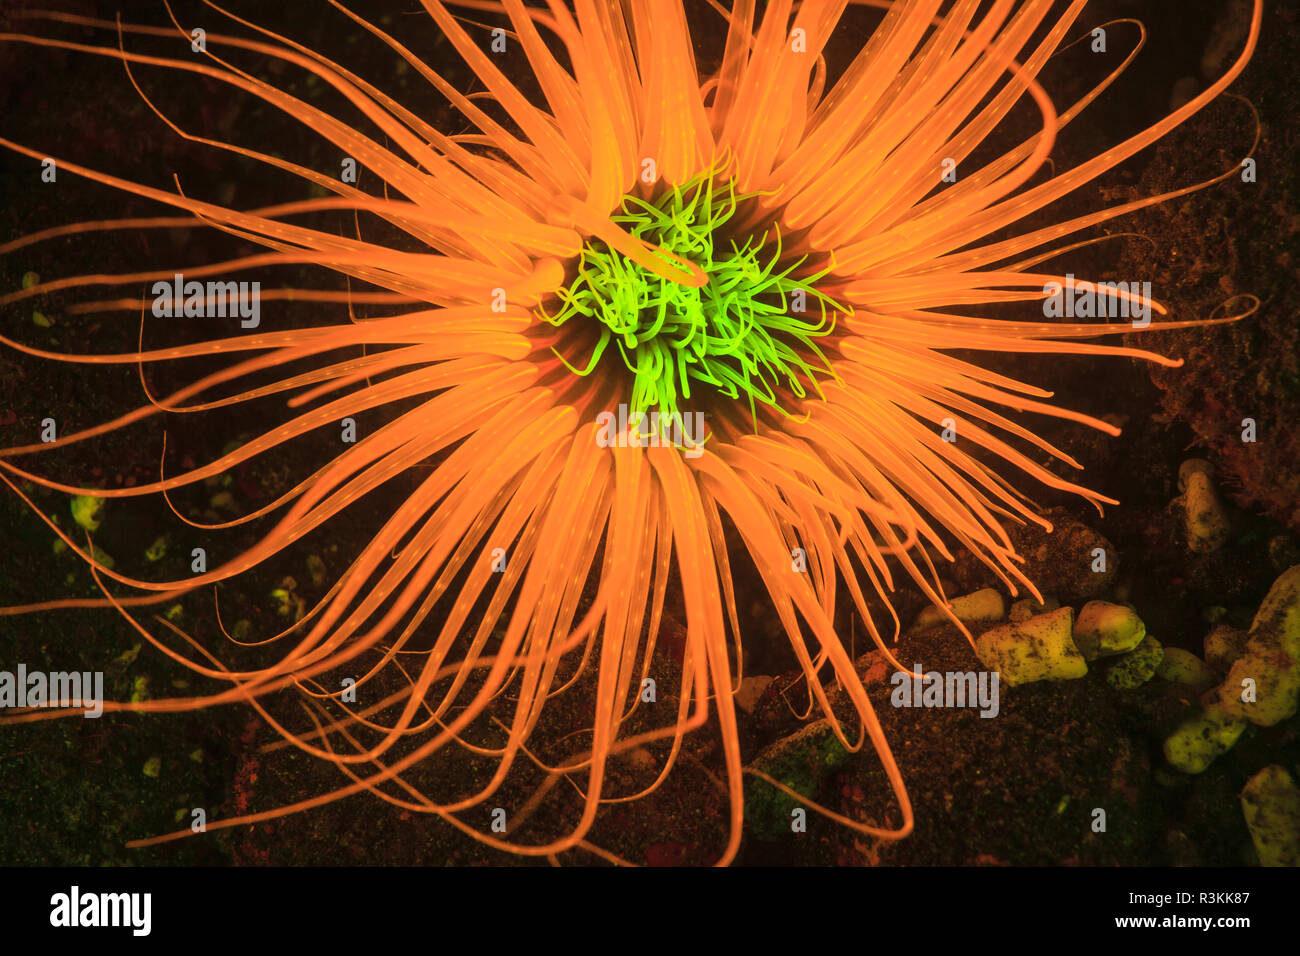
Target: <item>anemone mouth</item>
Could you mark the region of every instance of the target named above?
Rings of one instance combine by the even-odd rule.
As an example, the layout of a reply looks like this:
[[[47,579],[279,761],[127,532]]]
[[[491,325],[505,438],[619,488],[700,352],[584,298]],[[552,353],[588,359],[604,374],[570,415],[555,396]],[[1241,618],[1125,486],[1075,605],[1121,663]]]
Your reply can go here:
[[[564,285],[535,309],[533,315],[556,332],[548,347],[570,378],[600,380],[598,404],[624,406],[630,414],[669,423],[695,413],[705,414],[725,432],[757,431],[760,421],[796,415],[801,400],[821,393],[821,381],[836,378],[831,361],[837,324],[850,311],[829,292],[831,257],[805,251],[757,193],[743,193],[720,164],[679,185],[659,185],[624,197],[609,219],[635,242],[645,243],[668,270],[690,267],[701,278],[697,285],[639,263],[605,240],[589,237],[578,256],[567,264]]]

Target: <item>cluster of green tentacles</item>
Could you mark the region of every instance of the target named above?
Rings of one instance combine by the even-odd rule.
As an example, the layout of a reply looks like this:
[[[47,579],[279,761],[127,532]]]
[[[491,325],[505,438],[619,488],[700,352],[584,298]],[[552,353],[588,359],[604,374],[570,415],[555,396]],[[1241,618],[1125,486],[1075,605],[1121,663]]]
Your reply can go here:
[[[738,195],[732,182],[718,183],[713,171],[665,193],[654,202],[627,195],[613,221],[650,245],[696,264],[708,278],[703,287],[690,287],[660,276],[595,239],[583,249],[575,279],[560,293],[557,311],[538,310],[541,317],[558,327],[580,316],[599,321],[599,339],[585,367],[579,368],[559,356],[575,375],[589,375],[612,341],[633,376],[629,410],[676,417],[695,386],[705,385],[730,398],[745,401],[754,420],[758,402],[788,414],[781,396],[805,397],[809,386],[817,390],[817,373],[832,374],[816,340],[832,332],[837,303],[811,286],[826,272],[794,278],[804,259],[782,264],[780,227],[772,226],[772,242],[767,233],[740,243],[719,234],[748,196]]]

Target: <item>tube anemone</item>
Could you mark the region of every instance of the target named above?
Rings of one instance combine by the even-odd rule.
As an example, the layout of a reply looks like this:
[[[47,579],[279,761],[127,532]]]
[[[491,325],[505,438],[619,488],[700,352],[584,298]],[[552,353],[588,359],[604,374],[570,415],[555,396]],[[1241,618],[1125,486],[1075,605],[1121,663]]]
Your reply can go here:
[[[994,571],[1009,592],[1037,595],[1003,524],[1051,526],[1012,482],[1023,477],[1101,505],[1115,501],[1056,475],[1032,456],[1078,463],[1002,410],[1048,415],[1117,435],[1104,421],[1050,404],[1050,392],[980,367],[971,352],[1126,356],[1176,366],[1157,352],[1082,341],[1133,329],[1129,321],[1062,321],[1043,312],[1050,288],[1074,277],[1048,268],[1099,224],[1226,178],[1024,229],[1025,222],[1151,145],[1220,95],[1245,68],[1260,32],[1258,1],[1243,51],[1219,80],[1159,121],[1070,169],[1047,168],[1055,137],[1130,64],[1132,53],[1080,99],[1059,110],[1038,79],[1050,57],[1074,41],[1085,2],[852,2],[884,13],[847,67],[832,75],[825,56],[851,0],[744,0],[687,11],[677,0],[587,0],[530,7],[521,0],[467,0],[459,7],[504,24],[488,34],[440,0],[422,0],[424,11],[482,88],[471,95],[381,27],[333,0],[330,12],[407,65],[460,115],[441,128],[337,62],[207,2],[202,45],[187,21],[166,29],[47,14],[44,28],[0,39],[117,61],[150,108],[180,136],[297,177],[304,190],[271,207],[240,209],[183,185],[150,186],[56,155],[58,170],[176,210],[175,215],[81,223],[15,239],[0,254],[68,234],[169,227],[211,228],[264,251],[216,262],[150,263],[129,274],[70,275],[0,295],[0,306],[109,284],[132,294],[82,308],[142,317],[141,347],[116,354],[66,354],[0,336],[5,348],[72,367],[115,365],[144,368],[220,357],[221,367],[130,412],[44,441],[11,438],[0,452],[0,479],[33,506],[29,485],[100,499],[171,497],[363,416],[376,423],[262,507],[214,528],[258,527],[254,542],[188,574],[157,580],[108,567],[86,537],[44,520],[91,568],[104,596],[5,608],[6,615],[74,606],[115,607],[154,648],[225,689],[178,699],[106,702],[106,709],[167,712],[247,702],[291,744],[334,765],[348,778],[339,788],[285,805],[208,821],[208,830],[258,823],[362,792],[444,820],[487,845],[530,857],[582,848],[618,860],[586,839],[601,807],[657,788],[678,761],[684,734],[713,721],[722,746],[730,824],[721,863],[734,859],[742,837],[744,773],[735,703],[743,656],[730,548],[751,560],[817,704],[843,748],[875,747],[897,804],[893,819],[851,820],[802,800],[846,826],[883,840],[906,837],[914,821],[904,782],[834,616],[845,595],[887,661],[900,626],[890,598],[906,583],[950,616],[936,566],[965,549]],[[403,497],[318,599],[282,628],[203,641],[148,609],[247,576],[402,479]],[[285,398],[280,421],[214,458],[130,487],[88,487],[41,471],[43,454],[158,420],[236,411],[268,398]],[[146,348],[154,284],[230,277],[283,266],[347,278],[348,288],[311,292],[323,319],[307,328],[276,327],[274,303],[308,295],[294,285],[263,288],[264,323],[207,341]],[[140,77],[161,71],[240,92],[333,143],[366,174],[349,182],[256,148],[198,134],[156,105]],[[531,838],[522,809],[503,833],[486,822],[513,773],[536,772],[573,782],[581,801],[563,836]],[[667,716],[645,701],[645,681],[664,677],[656,650],[667,602],[680,606],[686,631]],[[550,764],[527,746],[537,726],[561,703],[581,715],[584,752]],[[414,769],[439,759],[488,760],[492,772],[449,796],[413,784]],[[309,75],[360,121],[326,110],[237,64],[257,61]],[[629,792],[610,786],[612,758],[642,747],[660,761],[650,784]],[[1037,132],[1007,146],[993,135],[1026,102],[1037,112]],[[270,712],[266,698],[289,689],[300,695],[308,721],[293,725]],[[726,36],[706,70],[696,20],[716,16]],[[1111,303],[1168,314],[1145,290],[1117,290]],[[89,44],[47,35],[72,25],[103,35]],[[0,137],[0,144],[38,165],[51,154]],[[321,228],[312,217],[344,212],[355,229]],[[206,286],[186,300],[210,316],[215,294]],[[825,687],[842,686],[852,710],[837,712]],[[61,712],[28,708],[7,720],[44,720]],[[1207,321],[1152,321],[1145,332]],[[512,50],[516,77],[491,45]],[[640,427],[652,412],[670,428]]]

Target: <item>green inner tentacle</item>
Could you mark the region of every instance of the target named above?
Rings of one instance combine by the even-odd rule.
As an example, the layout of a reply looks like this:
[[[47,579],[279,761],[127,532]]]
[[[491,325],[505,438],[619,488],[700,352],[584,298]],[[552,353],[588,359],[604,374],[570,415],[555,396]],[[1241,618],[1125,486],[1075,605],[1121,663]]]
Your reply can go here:
[[[590,375],[612,341],[633,378],[630,411],[675,416],[698,385],[705,385],[730,398],[745,401],[755,422],[758,402],[789,414],[780,404],[783,393],[804,397],[809,386],[819,393],[817,375],[833,375],[816,341],[834,330],[834,312],[846,310],[813,286],[828,270],[795,279],[794,275],[805,259],[783,264],[780,228],[740,243],[719,234],[743,201],[754,197],[736,194],[733,182],[718,183],[712,170],[652,202],[628,195],[612,220],[640,239],[699,265],[709,279],[702,287],[688,287],[662,278],[599,241],[589,242],[581,254],[576,278],[559,293],[560,307],[553,313],[539,308],[538,315],[558,328],[578,316],[599,320],[599,340],[584,368],[559,357],[575,375]]]

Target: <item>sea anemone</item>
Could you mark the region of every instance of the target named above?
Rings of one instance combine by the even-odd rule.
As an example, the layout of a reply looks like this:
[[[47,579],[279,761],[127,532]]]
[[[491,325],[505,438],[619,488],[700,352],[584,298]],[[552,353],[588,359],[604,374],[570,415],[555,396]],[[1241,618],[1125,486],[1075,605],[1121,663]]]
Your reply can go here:
[[[113,36],[91,44],[21,31],[0,39],[118,60],[150,109],[181,137],[297,177],[305,189],[273,206],[240,210],[185,181],[154,188],[0,137],[0,144],[61,177],[84,177],[181,214],[87,222],[31,234],[0,247],[4,254],[61,236],[203,226],[262,250],[227,259],[40,281],[0,296],[0,306],[106,284],[144,292],[67,309],[141,316],[140,347],[117,354],[71,354],[0,337],[6,348],[71,367],[160,365],[229,358],[194,382],[95,426],[4,442],[0,478],[35,509],[31,486],[105,500],[176,495],[324,434],[337,442],[324,464],[300,469],[266,505],[206,529],[259,528],[255,541],[218,559],[195,547],[189,573],[156,581],[109,567],[89,538],[41,517],[90,566],[103,597],[54,599],[4,610],[10,615],[73,606],[114,607],[156,649],[225,689],[188,697],[107,702],[106,709],[163,712],[248,702],[291,744],[338,767],[347,783],[291,804],[207,821],[207,830],[258,823],[367,790],[406,810],[434,814],[493,848],[548,858],[578,846],[618,860],[586,839],[601,807],[657,788],[678,761],[684,734],[714,721],[722,748],[730,821],[722,862],[733,860],[741,841],[745,772],[734,702],[744,656],[732,568],[742,552],[760,579],[819,710],[849,752],[871,739],[898,804],[890,819],[849,820],[802,797],[804,804],[877,839],[904,838],[914,826],[907,792],[835,615],[844,587],[867,634],[890,664],[900,625],[891,600],[903,582],[947,612],[937,564],[964,549],[993,571],[1011,594],[1035,591],[1003,523],[1050,525],[1002,473],[1010,470],[1098,505],[1116,502],[1058,476],[1038,460],[1075,460],[998,408],[1049,415],[1117,435],[1112,424],[1049,404],[1052,393],[974,364],[969,353],[1094,354],[1179,364],[1155,352],[1078,340],[1195,323],[1135,321],[1165,310],[1146,289],[1111,286],[1087,322],[1062,320],[1046,304],[1082,282],[1044,266],[1092,240],[1075,238],[1112,219],[1229,177],[1023,229],[1016,228],[1152,144],[1220,95],[1246,66],[1261,28],[1257,1],[1244,50],[1219,80],[1154,124],[1068,169],[1047,168],[1055,137],[1130,65],[1140,41],[1084,96],[1059,112],[1038,79],[1050,57],[1078,40],[1084,2],[867,2],[884,12],[863,43],[844,39],[849,0],[742,0],[687,9],[676,0],[462,1],[459,17],[441,0],[421,3],[482,89],[471,92],[341,2],[331,12],[420,76],[460,117],[442,128],[334,60],[208,3],[204,20],[151,28],[50,13],[43,20]],[[246,576],[400,483],[402,499],[318,597],[274,632],[206,639],[143,609]],[[240,410],[278,400],[283,419],[213,458],[129,487],[89,487],[40,473],[30,457],[164,420],[241,423]],[[162,69],[258,99],[340,150],[360,176],[328,174],[273,153],[201,135],[158,104],[139,76]],[[513,773],[571,781],[581,797],[563,835],[529,839],[530,802],[493,816]],[[231,277],[305,266],[347,278],[347,288],[264,287],[257,317],[226,312]],[[580,752],[550,764],[528,746],[535,729],[560,702],[579,715]],[[162,314],[226,321],[226,336],[147,348]],[[331,112],[239,64],[303,72],[339,106]],[[658,760],[645,786],[614,792],[610,761],[636,748]],[[455,775],[433,794],[410,781],[432,759],[489,766],[485,780]],[[666,668],[657,649],[666,604],[685,618],[679,666]],[[314,301],[322,319],[308,327],[278,327],[273,303]],[[269,709],[269,697],[295,688],[309,719],[294,727]],[[1027,105],[1038,114],[1033,132],[998,146]],[[855,47],[847,66],[827,65],[835,42]],[[64,712],[31,707],[8,720],[41,720]],[[853,712],[836,712],[827,686],[841,686]],[[220,18],[244,28],[243,37],[210,29]],[[34,436],[39,427],[21,420],[5,434]],[[342,211],[350,234],[321,223]],[[724,24],[720,51],[702,41]],[[136,52],[166,42],[178,53]]]

